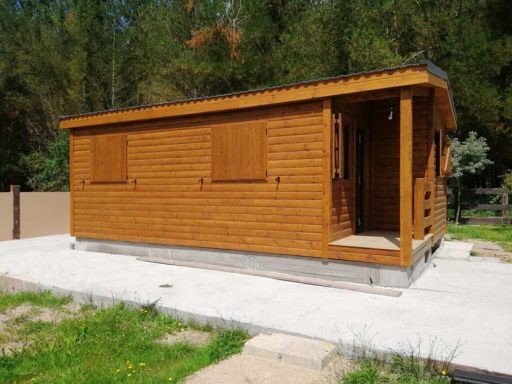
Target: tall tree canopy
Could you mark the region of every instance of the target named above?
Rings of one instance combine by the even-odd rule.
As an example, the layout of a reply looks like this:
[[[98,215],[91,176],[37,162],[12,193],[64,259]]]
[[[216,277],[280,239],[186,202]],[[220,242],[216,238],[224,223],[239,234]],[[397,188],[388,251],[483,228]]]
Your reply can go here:
[[[52,0],[0,0],[0,190],[6,190],[10,183],[21,183],[26,188],[41,190],[66,189],[66,135],[57,133],[58,118],[62,115],[229,92],[409,63],[428,58],[448,72],[455,100],[459,122],[458,136],[463,140],[471,130],[487,138],[494,166],[483,175],[473,179],[473,183],[497,185],[500,176],[512,167],[512,9],[508,0],[409,0],[151,0]]]

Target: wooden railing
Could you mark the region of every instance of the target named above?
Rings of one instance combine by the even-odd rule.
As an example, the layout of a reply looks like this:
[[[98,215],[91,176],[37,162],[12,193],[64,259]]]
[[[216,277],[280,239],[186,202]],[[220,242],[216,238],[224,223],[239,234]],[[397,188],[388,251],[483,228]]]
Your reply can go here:
[[[425,236],[425,234],[430,232],[429,228],[433,225],[434,199],[433,188],[433,183],[426,182],[424,178],[415,178],[414,193],[414,239],[423,240]]]
[[[499,215],[491,216],[479,216],[461,215],[460,220],[462,223],[469,224],[512,224],[512,219],[510,216],[510,211],[512,211],[512,204],[509,204],[509,192],[501,188],[477,188],[473,189],[465,189],[461,198],[461,206],[463,210],[484,211],[490,211],[499,212]],[[496,201],[490,204],[475,202],[475,199],[471,199],[468,197],[476,195],[494,195]],[[448,202],[448,206],[455,211],[457,210],[454,191],[451,189],[447,189]]]

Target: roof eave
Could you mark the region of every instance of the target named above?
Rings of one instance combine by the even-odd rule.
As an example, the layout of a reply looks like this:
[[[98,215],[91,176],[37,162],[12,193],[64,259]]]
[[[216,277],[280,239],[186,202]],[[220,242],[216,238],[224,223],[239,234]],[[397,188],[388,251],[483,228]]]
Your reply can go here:
[[[330,97],[402,86],[425,85],[446,89],[448,101],[451,107],[451,113],[446,116],[450,122],[446,125],[456,126],[456,120],[448,84],[446,73],[430,62],[423,62],[418,64],[342,76],[313,81],[224,95],[128,108],[88,113],[80,115],[62,117],[60,121],[60,129],[79,128],[101,126],[166,118],[181,117],[193,115],[253,108],[297,102],[308,101]]]

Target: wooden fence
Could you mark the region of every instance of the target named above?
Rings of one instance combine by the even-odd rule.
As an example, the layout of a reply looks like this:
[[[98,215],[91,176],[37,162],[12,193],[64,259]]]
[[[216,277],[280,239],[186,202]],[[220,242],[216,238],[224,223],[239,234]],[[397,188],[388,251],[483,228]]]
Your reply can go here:
[[[508,211],[512,210],[512,205],[509,204],[509,194],[501,188],[475,188],[477,189],[464,190],[461,200],[461,204],[462,210],[487,211],[494,211],[502,213],[496,216],[461,216],[461,222],[468,224],[511,224],[511,218]],[[470,203],[464,197],[469,195],[490,195],[499,196],[499,202],[493,204],[485,203]],[[448,206],[456,211],[454,190],[448,189]]]
[[[0,240],[7,240],[51,235],[69,233],[69,192],[20,192],[19,186],[12,186],[10,192],[0,192]]]

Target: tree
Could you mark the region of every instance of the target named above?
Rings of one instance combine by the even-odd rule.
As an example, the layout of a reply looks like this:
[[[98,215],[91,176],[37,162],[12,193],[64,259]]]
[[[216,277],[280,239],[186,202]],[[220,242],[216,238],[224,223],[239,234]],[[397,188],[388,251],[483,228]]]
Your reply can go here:
[[[453,140],[451,148],[452,154],[452,179],[455,183],[457,200],[456,223],[459,223],[461,210],[461,190],[463,186],[463,178],[472,175],[476,175],[484,171],[488,165],[494,164],[487,157],[489,147],[487,141],[484,137],[478,137],[477,132],[471,131],[468,137],[465,141],[460,141],[456,138]]]
[[[53,145],[62,141],[58,131],[58,118],[63,115],[202,96],[207,96],[412,63],[425,59],[433,61],[448,73],[458,116],[458,135],[465,138],[471,130],[485,137],[491,150],[488,155],[495,165],[477,176],[465,175],[465,182],[496,186],[501,183],[500,176],[512,167],[512,10],[509,0],[471,0],[459,1],[425,0],[409,1],[387,0],[207,0],[102,0],[76,1],[0,0],[0,169],[0,190],[6,190],[11,182],[32,189],[34,172],[57,177],[53,188],[60,188],[62,177],[41,157],[52,157]]]

